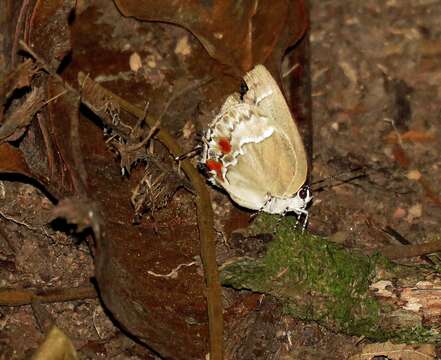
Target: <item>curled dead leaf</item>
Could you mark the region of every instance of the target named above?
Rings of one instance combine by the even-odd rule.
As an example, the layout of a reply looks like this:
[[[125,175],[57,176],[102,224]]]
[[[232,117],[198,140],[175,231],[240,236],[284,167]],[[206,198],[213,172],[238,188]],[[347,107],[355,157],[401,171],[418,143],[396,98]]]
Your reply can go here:
[[[0,76],[0,78],[3,77],[3,80],[0,79],[0,98],[4,102],[10,97],[14,90],[19,89],[30,86],[31,81],[35,74],[39,71],[39,67],[30,59],[29,59],[19,64],[15,69],[14,69],[4,76]]]
[[[212,2],[202,2],[197,0],[173,1],[169,0],[160,2],[153,0],[114,0],[117,6],[123,15],[149,21],[157,21],[176,24],[189,30],[201,43],[210,56],[222,63],[243,71],[247,71],[255,64],[265,62],[278,45],[279,40],[283,39],[283,51],[289,46],[295,43],[304,33],[307,27],[307,19],[304,13],[304,1],[300,0],[288,2],[284,0],[262,1],[250,1],[238,2],[234,0],[228,0]]]
[[[377,343],[364,346],[362,352],[351,357],[350,360],[370,360],[377,356],[384,356],[391,360],[427,360],[436,358],[435,347],[430,344],[415,345],[399,344],[394,344],[390,342],[383,343]]]
[[[26,97],[25,101],[19,106],[8,116],[6,118],[3,124],[0,128],[0,143],[6,141],[12,141],[16,140],[23,135],[25,129],[30,123],[37,112],[45,105],[44,96],[44,92],[42,88],[33,88],[31,92]]]
[[[2,143],[4,144],[0,144],[0,173],[16,173],[32,177],[32,175],[21,151],[13,146],[6,143]]]
[[[32,360],[77,360],[79,359],[75,349],[71,341],[58,327],[54,326],[49,332],[46,337],[45,341],[40,346],[34,355],[33,354]]]
[[[56,207],[52,211],[50,217],[50,221],[59,218],[65,218],[68,223],[76,225],[79,233],[87,228],[91,228],[98,239],[101,233],[100,229],[101,229],[99,216],[94,204],[87,200],[73,197],[74,198],[66,198],[60,201]]]

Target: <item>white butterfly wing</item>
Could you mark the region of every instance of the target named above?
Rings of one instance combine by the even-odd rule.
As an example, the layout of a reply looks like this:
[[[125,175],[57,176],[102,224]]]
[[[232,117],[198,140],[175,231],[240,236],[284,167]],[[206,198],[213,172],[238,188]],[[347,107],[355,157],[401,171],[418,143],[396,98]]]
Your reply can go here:
[[[232,199],[240,205],[249,208],[258,210],[264,206],[269,194],[270,196],[281,198],[291,197],[294,193],[288,192],[295,178],[295,173],[296,169],[293,165],[295,158],[293,150],[290,145],[285,136],[279,132],[275,132],[271,136],[259,143],[249,143],[244,146],[244,154],[237,157],[237,163],[233,166],[229,167],[226,176],[226,180],[222,185],[230,195]]]
[[[238,155],[234,152],[240,151],[243,145],[250,142],[259,142],[269,136],[272,132],[270,128],[268,115],[256,106],[242,102],[239,98],[239,94],[236,93],[229,96],[222,107],[220,113],[214,120],[210,126],[212,130],[212,137],[213,141],[212,146],[217,142],[219,138],[223,137],[228,139],[232,147],[233,156]],[[219,153],[218,155],[223,155]]]
[[[269,198],[278,198],[283,199],[292,197],[306,181],[307,171],[307,164],[306,155],[300,135],[283,95],[274,79],[264,66],[258,64],[254,69],[245,75],[244,79],[248,86],[248,90],[243,99],[237,93],[229,96],[225,102],[219,114],[211,124],[207,145],[203,158],[221,159],[222,174],[214,170],[213,178],[218,185],[222,186],[236,203],[250,209],[260,210],[266,205]],[[275,212],[283,211],[282,207]]]
[[[268,114],[270,121],[269,125],[276,129],[275,133],[284,134],[288,144],[284,146],[275,141],[276,150],[269,154],[277,154],[287,151],[293,152],[293,156],[287,156],[291,163],[282,165],[293,167],[292,179],[288,183],[283,180],[283,185],[286,185],[285,194],[291,195],[298,191],[305,182],[307,175],[307,160],[302,139],[290,111],[285,99],[278,85],[267,69],[262,65],[257,65],[255,68],[245,75],[244,79],[248,86],[249,90],[245,97],[245,101],[253,101],[260,110]],[[270,161],[272,156],[268,155],[264,157]],[[283,136],[277,137],[284,143]],[[278,145],[283,146],[277,150]],[[286,170],[281,170],[281,174]]]

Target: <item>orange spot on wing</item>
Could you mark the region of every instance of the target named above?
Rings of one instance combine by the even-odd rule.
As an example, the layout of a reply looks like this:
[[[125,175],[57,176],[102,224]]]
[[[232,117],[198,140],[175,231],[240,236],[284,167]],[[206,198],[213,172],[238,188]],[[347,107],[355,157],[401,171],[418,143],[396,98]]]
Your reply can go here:
[[[208,159],[210,160],[207,160],[206,165],[207,165],[209,169],[215,171],[218,178],[223,181],[222,171],[222,163],[219,162],[212,159]]]
[[[227,154],[231,152],[232,148],[230,141],[226,138],[223,137],[218,140],[218,144],[220,149],[223,154]]]

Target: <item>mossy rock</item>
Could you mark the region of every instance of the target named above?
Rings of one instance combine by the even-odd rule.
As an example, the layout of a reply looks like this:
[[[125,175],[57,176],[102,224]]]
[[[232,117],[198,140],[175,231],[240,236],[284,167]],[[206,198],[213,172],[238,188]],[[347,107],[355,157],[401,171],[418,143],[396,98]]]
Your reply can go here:
[[[376,340],[397,339],[409,341],[426,341],[439,342],[441,338],[439,334],[423,327],[420,317],[410,313],[405,315],[413,315],[404,327],[392,321],[388,316],[394,311],[400,311],[392,305],[380,302],[368,288],[381,272],[382,277],[391,278],[409,270],[397,265],[378,255],[368,256],[349,251],[320,237],[296,229],[295,221],[287,217],[282,218],[261,213],[247,232],[252,235],[272,232],[274,239],[269,244],[265,255],[259,259],[241,258],[224,265],[221,273],[223,285],[239,289],[245,289],[273,295],[283,302],[286,313],[303,320],[316,321],[331,329],[352,335],[363,336]]]

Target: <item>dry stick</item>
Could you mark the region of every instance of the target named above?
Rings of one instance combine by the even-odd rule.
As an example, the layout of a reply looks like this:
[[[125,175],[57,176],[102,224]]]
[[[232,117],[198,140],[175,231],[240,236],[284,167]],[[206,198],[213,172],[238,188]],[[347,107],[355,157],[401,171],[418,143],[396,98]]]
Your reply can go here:
[[[0,290],[0,305],[11,306],[17,306],[28,305],[34,302],[48,303],[59,302],[63,302],[93,298],[99,297],[93,286],[85,286],[83,287],[71,288],[49,289],[44,290],[12,289]]]
[[[393,245],[384,247],[376,250],[390,260],[394,260],[419,256],[435,253],[441,251],[441,240],[437,240],[420,244],[406,245]]]
[[[142,148],[142,147],[148,143],[148,142],[153,136],[159,128],[160,124],[160,120],[157,120],[154,125],[150,130],[146,137],[140,142],[136,144],[131,145],[127,145],[126,148],[127,151],[135,151]]]
[[[384,232],[399,242],[403,245],[414,245],[397,231],[391,227],[389,226],[385,226],[387,227],[380,229]],[[404,247],[399,246],[398,248],[395,248],[397,246],[393,245],[392,246],[386,247],[382,249],[379,250],[382,251],[380,252],[385,251],[384,255],[390,257],[387,255],[392,255],[400,254],[401,256],[401,250],[405,249],[409,249],[409,247],[408,246]],[[435,264],[424,252],[424,254],[420,254],[420,258],[428,263],[432,265],[436,265]],[[439,242],[438,246],[441,246],[441,241],[437,241]],[[416,244],[419,245],[425,245],[423,244]],[[394,252],[390,251],[395,251],[395,254]],[[409,256],[405,256],[403,257],[407,257]]]
[[[221,292],[221,288],[216,258],[215,237],[213,217],[213,210],[211,204],[209,193],[204,181],[196,169],[189,160],[183,160],[181,165],[183,170],[190,180],[194,188],[196,195],[196,202],[198,217],[198,223],[200,234],[201,258],[203,263],[207,289],[207,297],[210,341],[210,360],[219,360],[223,359],[223,314]],[[137,118],[141,118],[145,115],[143,110],[138,108],[95,83],[111,100],[119,104],[120,107]],[[175,157],[183,153],[172,136],[162,128],[159,128],[157,133],[156,138],[167,147],[171,154]],[[78,76],[79,83],[82,84],[93,80],[88,79],[84,73],[80,72]],[[151,128],[155,126],[156,120],[151,117],[146,117],[146,121]]]

